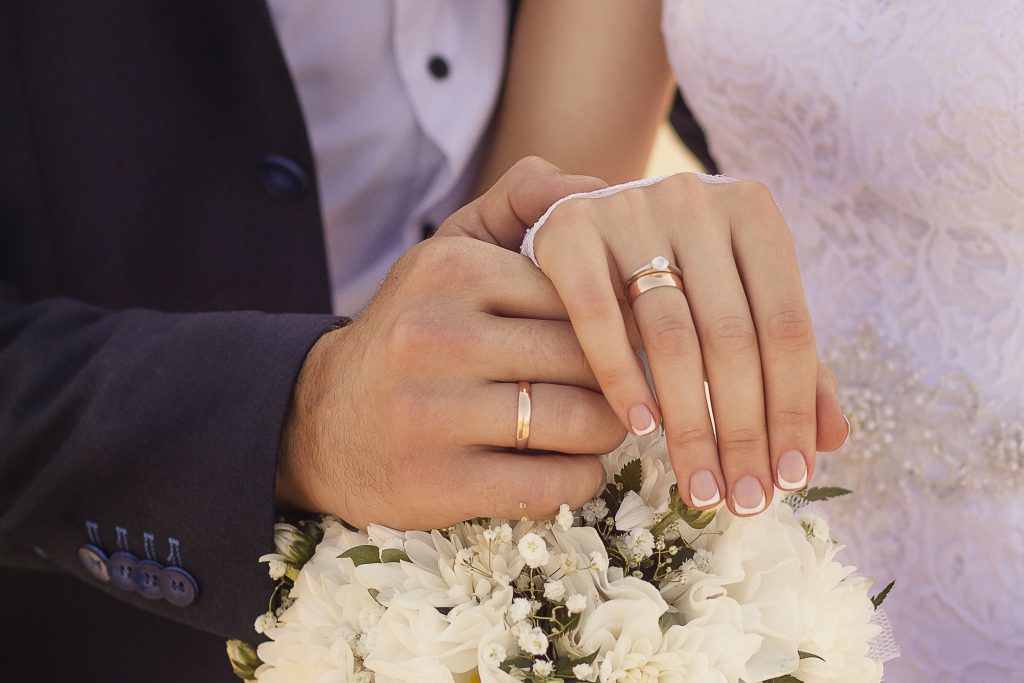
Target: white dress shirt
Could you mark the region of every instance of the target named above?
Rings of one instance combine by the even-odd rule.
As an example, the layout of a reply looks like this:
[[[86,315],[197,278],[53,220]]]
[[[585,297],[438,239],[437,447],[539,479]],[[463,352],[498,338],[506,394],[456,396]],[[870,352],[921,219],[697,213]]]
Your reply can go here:
[[[303,109],[316,165],[334,312],[352,316],[366,304],[395,260],[464,203],[476,167],[477,153],[499,93],[505,63],[508,10],[505,0],[269,0],[269,7]]]

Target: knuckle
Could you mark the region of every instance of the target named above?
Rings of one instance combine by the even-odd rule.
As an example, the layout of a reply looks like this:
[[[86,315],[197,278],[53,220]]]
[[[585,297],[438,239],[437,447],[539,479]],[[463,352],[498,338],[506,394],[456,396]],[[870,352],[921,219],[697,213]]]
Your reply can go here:
[[[473,249],[470,238],[454,237],[447,237],[443,239],[426,240],[415,247],[412,262],[407,269],[410,277],[414,280],[430,280],[432,287],[442,282],[455,286],[470,285],[478,281],[482,270],[480,260]]]
[[[699,343],[696,336],[696,331],[692,323],[687,317],[676,314],[662,315],[652,323],[647,344],[651,352],[658,355],[685,356],[691,355],[699,349]]]
[[[535,155],[529,155],[522,158],[513,165],[510,171],[527,176],[533,176],[543,174],[557,173],[558,169],[555,165],[539,156]]]
[[[460,335],[450,319],[446,319],[437,313],[421,309],[409,309],[399,313],[389,331],[387,348],[392,356],[400,358],[412,357],[422,359],[424,355],[451,347]]]
[[[666,442],[670,452],[688,453],[714,442],[714,435],[709,425],[695,425],[674,429],[666,429]]]
[[[770,315],[767,322],[766,337],[769,344],[787,351],[802,351],[812,347],[814,343],[813,327],[809,314],[803,306],[795,302],[780,304]]]
[[[745,180],[730,184],[737,194],[747,201],[759,206],[768,204],[774,207],[776,204],[772,191],[765,183],[755,180]]]
[[[734,457],[746,458],[767,454],[767,436],[764,429],[750,428],[738,428],[719,434],[718,443],[720,450]]]
[[[558,396],[551,408],[554,424],[560,431],[573,436],[587,434],[591,421],[584,402],[577,393],[567,391]]]
[[[601,386],[606,393],[613,394],[623,390],[631,384],[639,371],[638,367],[620,363],[614,363],[600,368],[597,378]]]
[[[774,424],[784,427],[803,427],[814,426],[816,419],[816,413],[811,407],[799,404],[783,406],[771,412],[771,419]]]
[[[580,323],[611,322],[621,315],[616,302],[605,297],[603,293],[594,287],[586,286],[586,283],[580,283],[573,291],[571,295],[571,301],[566,301],[567,305],[571,305],[570,313],[574,321]]]
[[[756,333],[750,320],[742,316],[726,316],[714,320],[707,328],[706,339],[707,345],[712,354],[727,355],[746,352],[756,349],[757,345]]]

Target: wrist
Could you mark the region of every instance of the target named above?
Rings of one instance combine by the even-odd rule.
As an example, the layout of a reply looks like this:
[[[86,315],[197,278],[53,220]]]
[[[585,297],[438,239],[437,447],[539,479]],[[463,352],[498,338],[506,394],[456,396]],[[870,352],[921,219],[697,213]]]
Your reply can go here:
[[[299,512],[326,512],[320,499],[315,472],[316,465],[320,460],[318,455],[319,441],[317,434],[319,408],[329,388],[329,362],[333,355],[332,349],[348,331],[346,327],[352,321],[344,320],[330,326],[308,351],[297,377],[284,421],[277,459],[275,482],[275,504],[279,510]]]

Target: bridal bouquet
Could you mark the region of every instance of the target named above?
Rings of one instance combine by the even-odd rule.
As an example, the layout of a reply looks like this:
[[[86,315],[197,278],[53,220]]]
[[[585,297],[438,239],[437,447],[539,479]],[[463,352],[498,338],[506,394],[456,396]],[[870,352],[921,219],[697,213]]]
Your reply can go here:
[[[553,521],[476,520],[429,532],[400,532],[372,525],[365,533],[354,531],[332,517],[312,525],[277,525],[277,553],[263,557],[278,585],[270,610],[256,621],[256,630],[269,639],[256,647],[234,640],[227,645],[236,675],[266,683],[301,681],[332,682],[591,682],[868,683],[882,679],[882,663],[868,655],[871,642],[881,630],[872,615],[888,590],[869,598],[869,581],[834,559],[839,549],[826,524],[806,503],[848,493],[840,489],[811,489],[776,501],[760,516],[737,519],[726,508],[704,512],[688,509],[679,497],[663,438],[631,439],[604,459],[608,484],[603,493],[575,513],[564,505]]]

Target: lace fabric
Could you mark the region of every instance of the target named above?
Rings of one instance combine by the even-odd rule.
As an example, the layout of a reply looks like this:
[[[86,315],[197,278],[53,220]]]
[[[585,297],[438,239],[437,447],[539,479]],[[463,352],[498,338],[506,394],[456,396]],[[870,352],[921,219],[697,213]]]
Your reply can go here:
[[[741,3],[737,0],[665,0],[662,26],[673,67],[723,172],[769,183],[793,231],[822,353],[837,375],[854,430],[850,443],[835,456],[821,455],[818,481],[856,488],[856,495],[830,504],[829,515],[867,575],[899,581],[886,607],[904,655],[886,668],[888,680],[942,682],[1024,681],[1024,461],[1024,1],[997,0],[981,5],[945,0]]]

